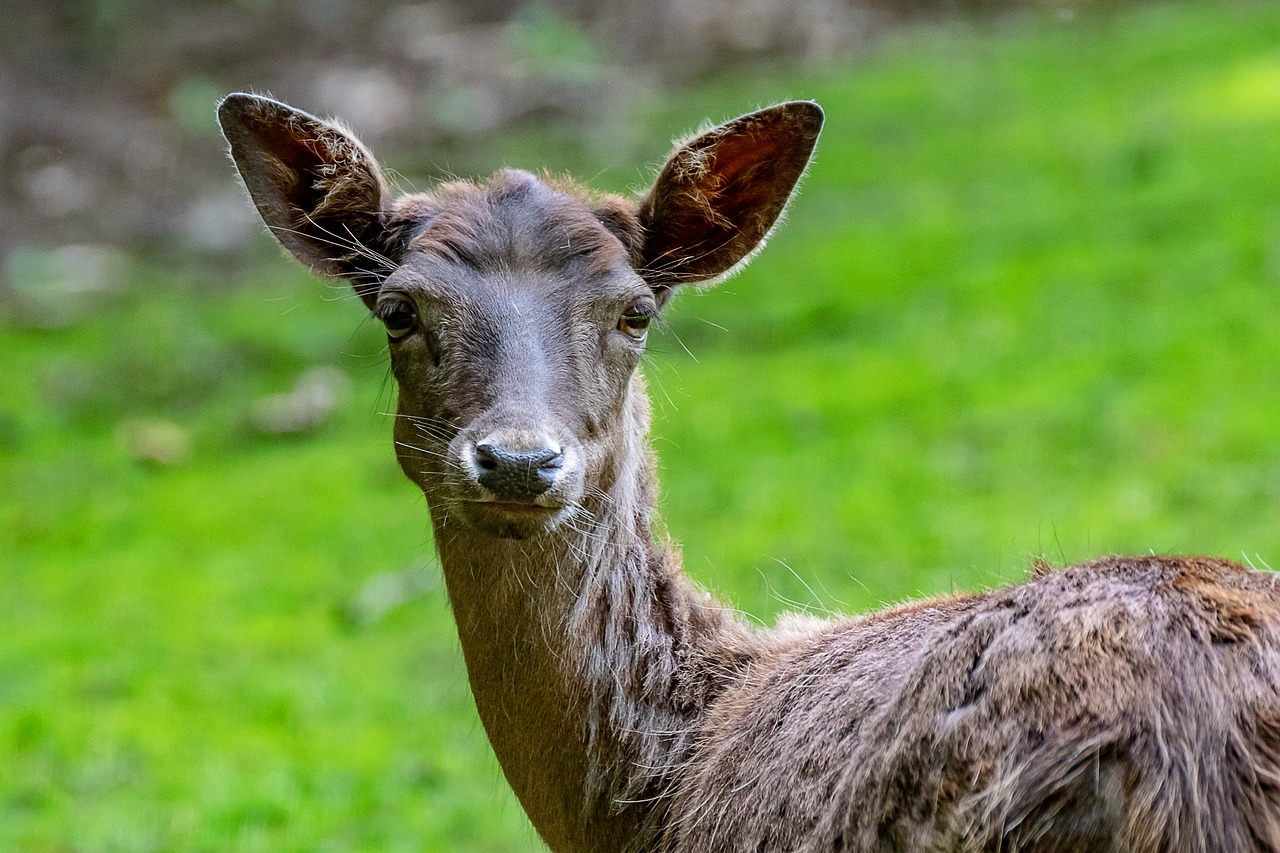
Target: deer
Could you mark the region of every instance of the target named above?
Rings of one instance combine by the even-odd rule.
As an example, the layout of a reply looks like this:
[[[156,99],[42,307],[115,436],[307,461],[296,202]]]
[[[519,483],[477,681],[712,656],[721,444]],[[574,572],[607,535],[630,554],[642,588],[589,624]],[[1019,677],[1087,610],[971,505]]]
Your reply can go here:
[[[640,365],[650,328],[680,290],[711,286],[739,270],[763,247],[808,168],[825,116],[813,101],[790,101],[749,113],[679,141],[648,189],[634,197],[595,192],[565,178],[505,168],[486,179],[442,181],[428,191],[393,196],[373,154],[346,127],[260,95],[235,93],[217,109],[233,162],[268,229],[288,251],[320,276],[344,279],[385,330],[398,397],[392,430],[399,467],[424,495],[476,710],[506,779],[543,842],[553,851],[1280,851],[1280,602],[1275,575],[1206,556],[1109,556],[1058,569],[1036,559],[1020,584],[984,592],[951,594],[836,619],[785,614],[771,628],[749,623],[685,577],[677,549],[656,531],[655,458],[649,443],[650,406]]]

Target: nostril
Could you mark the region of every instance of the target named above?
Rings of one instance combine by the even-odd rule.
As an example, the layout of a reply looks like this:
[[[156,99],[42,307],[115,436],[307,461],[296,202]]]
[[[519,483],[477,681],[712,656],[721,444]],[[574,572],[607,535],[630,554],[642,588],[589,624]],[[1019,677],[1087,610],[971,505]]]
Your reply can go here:
[[[530,460],[532,464],[542,470],[549,471],[557,470],[563,466],[564,462],[564,455],[562,451],[558,449],[546,448],[536,457]]]
[[[477,466],[485,471],[492,471],[498,468],[502,453],[492,445],[487,443],[481,443],[476,445],[475,450],[475,457]]]

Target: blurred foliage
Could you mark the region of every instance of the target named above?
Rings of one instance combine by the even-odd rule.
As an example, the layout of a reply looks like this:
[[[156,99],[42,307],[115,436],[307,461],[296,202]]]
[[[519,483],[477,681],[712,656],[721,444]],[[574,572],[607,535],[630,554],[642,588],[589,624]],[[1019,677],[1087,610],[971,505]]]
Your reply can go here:
[[[1280,128],[1280,8],[1266,3],[1182,3],[1064,15],[1048,8],[981,22],[920,23],[900,29],[860,60],[820,72],[739,72],[645,107],[628,119],[649,141],[640,163],[656,164],[677,132],[782,97],[815,97],[829,112],[817,159],[785,226],[748,272],[712,291],[678,299],[648,358],[667,521],[692,574],[765,621],[784,608],[843,609],[1019,579],[1033,554],[1061,563],[1113,551],[1200,551],[1276,565],[1280,555],[1280,337],[1280,161],[1273,155]],[[380,335],[342,285],[320,283],[275,255],[248,265],[109,258],[101,287],[59,286],[0,305],[0,572],[0,849],[30,851],[526,850],[538,845],[494,764],[471,704],[447,605],[435,577],[426,511],[391,459],[387,411],[392,401]],[[642,171],[550,126],[496,137],[485,149],[490,161],[573,170],[607,189],[639,185]],[[283,437],[253,427],[254,403],[289,391],[310,368],[337,365],[353,379],[353,402],[308,432]],[[136,452],[137,424],[172,424],[190,441],[171,463]],[[48,281],[58,281],[75,256],[23,254],[15,263]]]
[[[553,6],[541,2],[520,8],[508,24],[507,33],[512,45],[512,53],[530,65],[533,73],[556,79],[594,79],[600,75],[604,59],[601,50],[591,33],[580,23]]]

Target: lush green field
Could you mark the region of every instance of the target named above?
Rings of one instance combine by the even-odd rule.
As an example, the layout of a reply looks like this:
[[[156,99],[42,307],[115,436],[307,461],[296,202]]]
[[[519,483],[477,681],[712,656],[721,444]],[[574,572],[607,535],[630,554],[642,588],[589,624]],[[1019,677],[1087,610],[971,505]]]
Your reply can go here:
[[[858,60],[825,72],[737,74],[631,118],[650,141],[640,162],[657,163],[669,138],[694,125],[784,97],[815,97],[829,113],[817,160],[784,228],[750,270],[714,291],[679,298],[646,366],[657,398],[656,443],[664,465],[664,517],[698,579],[764,621],[783,609],[867,609],[911,596],[1015,581],[1034,555],[1062,563],[1113,551],[1206,552],[1280,567],[1280,5],[1255,3],[1177,5],[910,27]],[[536,840],[502,781],[471,707],[422,503],[391,461],[386,370],[378,331],[344,295],[271,254],[259,267],[226,271],[137,262],[129,289],[97,299],[81,323],[45,331],[7,320],[0,338],[0,789],[0,851],[495,851],[537,849]],[[353,400],[322,430],[287,440],[248,427],[251,401],[288,388],[306,367],[336,363],[354,380]],[[594,160],[544,133],[503,141],[493,160],[576,168],[614,188],[638,183],[633,164]],[[189,431],[191,451],[179,465],[142,465],[126,451],[127,422],[165,419]],[[419,590],[396,607],[367,604],[389,579]]]

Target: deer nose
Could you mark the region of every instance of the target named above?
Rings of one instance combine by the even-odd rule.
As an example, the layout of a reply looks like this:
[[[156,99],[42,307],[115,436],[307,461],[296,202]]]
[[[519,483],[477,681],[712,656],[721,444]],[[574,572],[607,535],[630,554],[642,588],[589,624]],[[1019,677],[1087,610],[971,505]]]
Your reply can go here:
[[[488,438],[475,445],[474,457],[480,485],[502,498],[531,500],[551,488],[564,464],[563,450],[550,441],[544,442],[542,446],[527,450],[510,448],[493,438]]]

